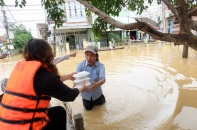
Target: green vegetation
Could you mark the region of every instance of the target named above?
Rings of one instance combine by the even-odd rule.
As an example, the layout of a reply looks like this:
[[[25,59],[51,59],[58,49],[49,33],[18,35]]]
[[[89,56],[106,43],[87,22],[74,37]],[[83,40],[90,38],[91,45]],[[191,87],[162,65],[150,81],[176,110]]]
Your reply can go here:
[[[192,33],[192,29],[193,30],[197,31],[197,26],[196,21],[192,19],[194,15],[197,16],[197,4],[196,0],[157,0],[157,4],[161,4],[163,2],[168,9],[172,12],[173,16],[172,20],[176,23],[178,23],[180,27],[180,31],[176,34],[172,34],[164,33],[158,31],[148,23],[141,21],[136,19],[135,23],[126,24],[116,20],[112,17],[119,16],[121,11],[126,9],[127,10],[135,11],[140,14],[149,7],[145,4],[146,0],[75,0],[82,4],[86,7],[86,13],[90,15],[92,12],[99,16],[95,21],[95,23],[91,26],[96,36],[100,36],[102,32],[106,32],[107,29],[119,28],[123,30],[132,30],[137,29],[142,31],[148,34],[155,39],[163,41],[172,42],[176,45],[184,45],[183,56],[185,58],[187,57],[187,53],[188,47],[190,47],[197,51],[197,37]],[[63,24],[63,18],[65,18],[65,12],[63,6],[66,0],[41,0],[41,3],[49,14],[48,17],[54,21],[56,26],[59,27]],[[15,0],[15,5],[22,7],[26,5],[26,0]],[[150,5],[156,1],[152,0],[147,1]],[[4,6],[4,0],[0,0],[0,5]],[[58,5],[62,5],[62,7]]]
[[[108,40],[111,41],[112,37],[114,39],[116,43],[120,42],[121,40],[120,35],[113,33],[109,33],[108,36]]]
[[[22,25],[18,26],[14,26],[12,25],[10,30],[14,32],[14,36],[13,43],[15,49],[19,49],[20,53],[24,47],[24,46],[27,42],[29,40],[33,38],[33,37],[30,31],[29,31]]]

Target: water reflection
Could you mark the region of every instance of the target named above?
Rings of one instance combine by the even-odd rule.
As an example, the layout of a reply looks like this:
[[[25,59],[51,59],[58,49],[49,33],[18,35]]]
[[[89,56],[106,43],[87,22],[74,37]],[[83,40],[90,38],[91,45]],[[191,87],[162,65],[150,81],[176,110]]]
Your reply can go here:
[[[193,129],[197,128],[197,124],[195,123],[197,115],[197,103],[195,103],[197,89],[194,87],[197,87],[197,53],[193,50],[189,50],[189,58],[185,59],[181,58],[182,52],[182,46],[164,45],[159,45],[156,44],[147,46],[137,45],[132,45],[129,49],[127,46],[124,50],[104,51],[99,52],[100,60],[106,67],[106,76],[107,80],[103,87],[104,94],[106,97],[107,103],[103,106],[96,107],[91,111],[86,111],[83,107],[81,97],[77,97],[75,102],[70,103],[73,109],[73,114],[82,113],[84,120],[86,130],[120,130],[145,129],[156,130]],[[60,73],[69,73],[74,71],[78,63],[84,59],[85,59],[83,51],[79,51],[77,57],[63,62],[58,65]],[[20,56],[15,58],[0,60],[0,71],[1,73],[0,78],[8,76],[16,61],[20,59]],[[72,86],[72,81],[66,81],[65,83]],[[63,52],[59,53],[59,55],[65,54]]]
[[[180,88],[179,91],[179,95],[177,103],[176,108],[173,115],[175,119],[174,118],[173,125],[172,124],[171,129],[180,128],[184,129],[188,129],[195,130],[197,127],[196,123],[197,117],[197,104],[195,99],[197,99],[197,89],[195,88]]]

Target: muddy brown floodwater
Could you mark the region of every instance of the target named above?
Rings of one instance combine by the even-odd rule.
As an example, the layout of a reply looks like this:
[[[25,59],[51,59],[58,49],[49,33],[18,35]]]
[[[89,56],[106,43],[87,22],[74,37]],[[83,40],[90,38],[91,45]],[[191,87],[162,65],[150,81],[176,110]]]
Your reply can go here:
[[[83,107],[80,95],[75,101],[69,103],[72,108],[73,115],[79,113],[83,115],[85,127],[85,130],[181,130],[196,130],[197,128],[197,82],[197,53],[195,50],[189,49],[189,54],[187,59],[182,58],[182,46],[177,46],[166,44],[167,43],[161,44],[156,43],[148,46],[140,45],[132,45],[129,49],[126,45],[125,49],[109,51],[99,51],[99,60],[106,65],[106,83],[102,86],[104,94],[106,97],[106,104],[96,107],[90,111],[86,111]],[[75,58],[61,62],[57,65],[60,73],[62,74],[67,73],[74,72],[78,63],[85,59],[84,53],[81,49]],[[21,54],[10,58],[0,59],[0,79],[9,76],[12,69],[17,61],[21,59]],[[70,81],[63,82],[71,87],[74,84]],[[59,56],[66,53],[57,51]]]

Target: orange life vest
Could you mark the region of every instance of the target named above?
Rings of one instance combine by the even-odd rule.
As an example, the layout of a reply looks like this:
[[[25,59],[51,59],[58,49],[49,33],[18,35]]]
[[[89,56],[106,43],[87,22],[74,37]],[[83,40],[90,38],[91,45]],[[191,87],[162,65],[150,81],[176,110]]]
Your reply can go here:
[[[44,95],[37,96],[35,92],[33,83],[34,77],[37,71],[41,66],[42,65],[40,62],[36,61],[19,61],[12,72],[10,77],[6,86],[6,90],[2,99],[2,101],[0,104],[0,130],[26,130],[30,129],[35,130],[40,130],[46,125],[49,120],[48,116],[47,115],[47,110],[51,97]]]

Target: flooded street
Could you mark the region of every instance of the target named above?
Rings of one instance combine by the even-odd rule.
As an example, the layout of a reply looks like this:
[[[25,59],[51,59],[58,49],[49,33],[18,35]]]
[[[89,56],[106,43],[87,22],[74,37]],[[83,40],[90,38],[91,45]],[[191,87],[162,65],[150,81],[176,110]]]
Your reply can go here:
[[[102,106],[98,106],[90,111],[86,111],[83,107],[81,97],[79,95],[74,102],[70,102],[72,109],[73,115],[80,113],[83,115],[85,127],[85,130],[178,130],[182,129],[197,130],[197,101],[196,103],[197,95],[197,52],[191,49],[189,51],[188,59],[182,59],[182,46],[178,46],[163,44],[163,45],[155,43],[155,44],[146,46],[142,45],[132,45],[129,49],[127,46],[123,49],[110,51],[99,51],[99,60],[106,66],[106,83],[102,86],[104,95],[106,96],[106,104]],[[79,62],[85,59],[84,51],[80,50],[75,58],[71,58],[58,64],[58,69],[61,74],[74,72]],[[0,78],[9,77],[9,75],[16,62],[22,58],[21,54],[10,58],[0,59]],[[65,81],[71,88],[74,84],[70,81]],[[66,53],[58,51],[58,55],[62,55]]]

